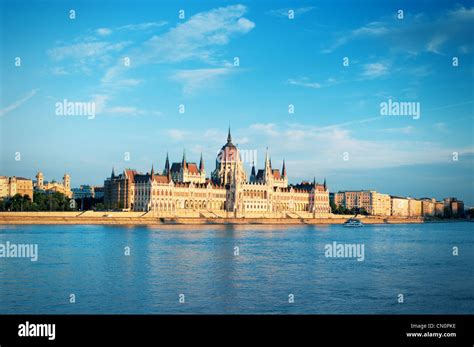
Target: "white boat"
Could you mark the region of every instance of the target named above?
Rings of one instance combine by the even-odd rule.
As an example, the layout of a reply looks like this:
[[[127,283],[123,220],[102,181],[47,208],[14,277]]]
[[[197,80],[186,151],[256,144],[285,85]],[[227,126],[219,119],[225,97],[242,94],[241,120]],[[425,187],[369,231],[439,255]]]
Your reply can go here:
[[[343,225],[346,227],[363,227],[364,225],[360,220],[356,219],[348,219]]]

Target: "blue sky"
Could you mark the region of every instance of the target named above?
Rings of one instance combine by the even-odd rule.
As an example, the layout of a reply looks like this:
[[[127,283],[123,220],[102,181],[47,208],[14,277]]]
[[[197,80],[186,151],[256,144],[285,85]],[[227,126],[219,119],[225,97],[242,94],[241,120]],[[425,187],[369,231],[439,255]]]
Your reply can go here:
[[[107,2],[3,1],[1,37],[0,174],[32,177],[41,169],[48,179],[60,179],[65,171],[71,174],[73,186],[101,183],[115,165],[117,172],[126,167],[149,171],[152,163],[161,171],[167,151],[172,161],[179,161],[185,148],[188,161],[198,161],[202,151],[208,175],[213,168],[217,152],[225,141],[227,128],[231,124],[234,141],[241,150],[257,151],[260,167],[268,145],[274,166],[280,167],[285,158],[290,182],[326,177],[331,191],[342,189],[372,189],[397,195],[442,197],[454,195],[474,206],[473,86],[474,8],[471,1],[405,1],[241,2],[217,1]],[[55,115],[55,104],[64,100],[75,102],[95,102],[96,117]],[[390,99],[397,102],[418,102],[421,110],[420,117],[380,115],[380,104]],[[76,19],[69,19],[70,9],[75,9]],[[21,57],[21,67],[15,66],[15,57]],[[185,106],[184,115],[177,112],[180,104]],[[294,19],[288,19],[288,10],[294,10]],[[458,66],[452,66],[453,56],[458,58]],[[349,66],[342,65],[344,57],[349,58]],[[294,114],[287,112],[290,104],[294,105]],[[179,19],[179,10],[184,10],[185,18]],[[403,19],[397,18],[398,10],[403,10]],[[126,57],[130,58],[130,66],[123,65]],[[234,65],[234,57],[240,58],[239,66]],[[21,154],[21,160],[14,160],[17,152]]]

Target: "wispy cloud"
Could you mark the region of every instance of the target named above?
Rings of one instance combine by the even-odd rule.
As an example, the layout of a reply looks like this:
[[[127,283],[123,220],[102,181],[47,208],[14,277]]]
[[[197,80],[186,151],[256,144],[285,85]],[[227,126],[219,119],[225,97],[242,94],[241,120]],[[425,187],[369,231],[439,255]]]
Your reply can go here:
[[[407,126],[403,127],[393,128],[382,129],[381,131],[389,133],[401,134],[405,135],[409,135],[414,133],[415,131],[415,127],[411,126]]]
[[[308,7],[288,8],[282,8],[274,10],[269,11],[268,14],[274,16],[279,17],[283,17],[288,18],[289,14],[289,11],[292,10],[294,14],[295,18],[299,16],[309,12],[316,8],[315,7],[309,6]]]
[[[382,119],[380,116],[320,127],[309,124],[295,123],[255,123],[245,127],[231,129],[235,143],[245,144],[245,148],[258,149],[258,162],[262,163],[265,150],[267,146],[276,166],[281,163],[282,158],[287,158],[287,168],[291,178],[300,177],[311,177],[322,168],[331,168],[331,170],[348,169],[361,169],[365,170],[396,167],[408,165],[417,165],[450,162],[454,150],[461,154],[474,153],[472,146],[465,147],[447,146],[435,141],[421,141],[417,138],[404,138],[400,139],[400,135],[409,135],[414,133],[415,129],[410,126],[406,127],[386,129],[381,131],[397,134],[394,139],[386,138],[373,140],[359,134],[357,130],[358,125]],[[226,134],[220,130],[209,129],[211,136],[204,136],[204,142],[201,130],[170,129],[163,132],[170,140],[182,143],[185,139],[187,148],[204,148],[207,155],[213,157],[215,153],[215,148],[221,145],[225,139]],[[348,162],[343,159],[344,151],[350,153]]]
[[[55,61],[61,61],[69,58],[74,59],[98,58],[103,57],[110,53],[116,52],[120,51],[132,42],[122,42],[114,43],[101,41],[99,42],[84,42],[61,46],[53,48],[47,51],[48,55]]]
[[[135,46],[129,54],[134,57],[133,64],[129,67],[124,67],[123,62],[119,61],[107,70],[101,81],[101,88],[116,89],[123,85],[130,85],[128,82],[137,80],[121,77],[125,73],[131,74],[134,68],[145,65],[172,64],[189,61],[208,65],[204,67],[195,69],[185,69],[175,70],[169,75],[169,79],[182,84],[184,93],[194,93],[203,88],[211,87],[221,78],[230,74],[234,71],[228,62],[222,60],[220,49],[229,43],[232,38],[249,32],[255,27],[255,23],[244,17],[248,9],[242,5],[233,5],[195,14],[186,21],[175,26],[164,33],[153,36],[149,39]]]
[[[170,76],[172,80],[180,83],[183,87],[183,92],[187,94],[191,94],[195,93],[200,89],[213,87],[218,79],[229,74],[233,73],[235,69],[225,67],[227,68],[213,68],[203,69],[181,70],[177,71],[174,75]]]
[[[375,78],[387,75],[389,72],[389,66],[388,64],[380,63],[371,63],[363,65],[363,70],[361,76],[365,78]]]
[[[167,21],[159,21],[157,22],[149,22],[134,24],[125,25],[117,28],[118,31],[124,31],[122,30],[128,31],[145,30],[162,27],[167,25]]]
[[[408,52],[415,55],[421,52],[427,52],[441,54],[444,47],[450,45],[457,47],[459,52],[467,52],[471,50],[473,45],[472,41],[470,37],[474,23],[474,7],[467,8],[462,6],[459,6],[442,15],[434,16],[428,16],[424,14],[411,14],[405,12],[405,16],[403,20],[396,19],[395,16],[384,17],[377,21],[372,22],[358,28],[338,34],[337,38],[322,51],[329,54],[338,48],[347,44],[352,41],[363,40],[383,39],[384,43],[389,46],[392,53],[397,52],[404,55]]]
[[[112,30],[108,28],[98,28],[96,31],[96,33],[100,36],[107,36],[111,34],[112,32]]]
[[[357,122],[348,127],[349,122],[322,127],[317,127],[306,124],[284,124],[278,125],[274,123],[250,125],[247,129],[239,129],[239,133],[244,133],[251,141],[248,146],[259,146],[263,143],[268,144],[270,151],[277,154],[281,157],[294,158],[293,174],[302,177],[310,177],[318,167],[330,167],[334,169],[342,169],[353,168],[368,169],[434,163],[448,162],[454,149],[436,142],[413,140],[400,140],[398,137],[394,140],[385,139],[381,140],[369,140],[365,138],[360,138],[354,130]],[[391,129],[390,131],[406,134],[410,134],[415,130],[410,127]],[[474,149],[470,146],[458,150],[464,153],[472,153]],[[379,116],[360,121],[359,124],[379,119]],[[349,161],[343,161],[343,152],[349,152]]]
[[[168,23],[165,21],[159,21],[157,22],[147,22],[135,24],[130,24],[117,27],[113,28],[99,28],[95,30],[95,33],[100,36],[108,36],[114,33],[119,32],[138,31],[142,31],[159,28],[167,25]]]
[[[288,79],[288,84],[298,86],[310,88],[314,89],[318,89],[322,87],[321,86],[319,83],[310,81],[309,79],[305,77],[306,78],[294,79]]]
[[[33,89],[20,99],[16,101],[4,108],[0,110],[0,116],[3,116],[13,111],[22,105],[34,96],[35,96],[39,89]]]
[[[109,103],[111,96],[106,94],[97,94],[93,96],[93,101],[95,105],[97,115],[118,116],[160,116],[163,114],[157,110],[144,109],[133,106],[125,106],[121,105],[117,106],[110,106]]]
[[[228,44],[231,38],[238,35],[246,34],[255,27],[255,23],[244,17],[244,15],[247,11],[246,7],[242,5],[233,5],[199,13],[193,16],[187,21],[178,25],[162,35],[156,35],[146,42],[143,47],[143,59],[147,62],[179,62],[189,60],[197,60],[207,62],[216,63],[214,56],[217,48]]]
[[[170,129],[166,131],[167,135],[173,140],[178,141],[180,141],[186,138],[187,134],[188,135],[190,134],[188,132],[181,129]]]
[[[93,71],[104,66],[108,65],[113,62],[114,56],[132,43],[131,41],[122,41],[117,43],[105,41],[91,41],[89,42],[80,42],[67,45],[61,45],[47,50],[47,54],[51,59],[55,63],[61,62],[64,66],[59,67],[55,66],[51,68],[53,74],[60,75],[75,73],[79,72],[81,73],[92,74]]]

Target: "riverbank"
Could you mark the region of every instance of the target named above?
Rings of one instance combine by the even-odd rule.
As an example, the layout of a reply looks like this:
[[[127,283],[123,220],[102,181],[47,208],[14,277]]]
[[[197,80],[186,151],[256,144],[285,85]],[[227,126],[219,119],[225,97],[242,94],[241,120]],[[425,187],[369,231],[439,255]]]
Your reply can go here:
[[[310,224],[342,224],[349,218],[354,217],[349,215],[332,215],[326,218],[307,218],[298,216],[283,218],[216,218],[200,216],[201,217],[157,217],[141,212],[99,212],[87,211],[85,212],[0,212],[0,224],[48,224],[109,225],[150,225],[165,224],[188,225],[211,224],[260,224],[287,225]],[[357,216],[364,224],[404,224],[423,223],[426,221],[422,218],[382,217],[372,216]]]

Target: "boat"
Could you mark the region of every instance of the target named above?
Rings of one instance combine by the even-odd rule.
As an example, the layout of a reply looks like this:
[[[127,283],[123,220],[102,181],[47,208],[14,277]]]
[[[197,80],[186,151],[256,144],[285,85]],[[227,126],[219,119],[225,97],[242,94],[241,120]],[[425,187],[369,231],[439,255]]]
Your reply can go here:
[[[343,223],[343,225],[346,227],[363,227],[364,225],[360,220],[356,219],[350,219]]]

